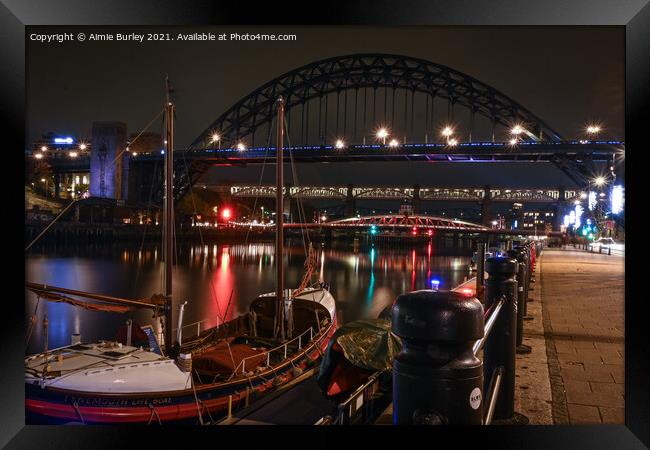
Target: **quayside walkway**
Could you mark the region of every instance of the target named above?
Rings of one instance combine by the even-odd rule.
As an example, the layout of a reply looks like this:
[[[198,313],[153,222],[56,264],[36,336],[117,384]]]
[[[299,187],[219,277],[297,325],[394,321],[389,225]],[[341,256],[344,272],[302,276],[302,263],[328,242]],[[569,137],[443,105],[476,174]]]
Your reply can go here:
[[[531,295],[536,300],[541,299],[543,326],[552,399],[552,416],[554,424],[624,424],[624,256],[593,253],[584,250],[545,248],[537,266],[537,283]],[[534,335],[535,325],[526,324],[528,332]],[[528,394],[518,393],[524,399]],[[539,305],[534,302],[529,304],[529,313],[531,305]]]

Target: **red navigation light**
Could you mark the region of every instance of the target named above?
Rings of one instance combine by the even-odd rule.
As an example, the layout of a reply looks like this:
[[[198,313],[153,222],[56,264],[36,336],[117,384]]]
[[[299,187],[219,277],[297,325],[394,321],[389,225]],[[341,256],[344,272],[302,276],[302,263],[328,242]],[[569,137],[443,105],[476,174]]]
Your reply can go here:
[[[230,219],[232,214],[231,209],[229,208],[224,208],[222,212],[222,218],[226,220]]]
[[[432,236],[433,234],[433,230],[429,229],[431,230],[428,230],[427,234],[429,235],[427,236]]]

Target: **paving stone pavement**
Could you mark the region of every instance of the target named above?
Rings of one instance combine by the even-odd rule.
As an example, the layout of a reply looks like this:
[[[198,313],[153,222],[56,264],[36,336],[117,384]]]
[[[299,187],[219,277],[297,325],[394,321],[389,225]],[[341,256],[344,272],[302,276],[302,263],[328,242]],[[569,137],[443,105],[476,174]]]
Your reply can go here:
[[[543,252],[538,265],[537,289],[541,289],[541,296],[543,312],[543,329],[546,339],[546,358],[551,388],[553,424],[624,424],[624,257],[620,256],[590,253],[583,250],[546,248]],[[517,370],[524,358],[518,355]],[[524,324],[532,332],[532,322]]]
[[[527,315],[530,319],[524,321],[524,327],[523,344],[531,346],[531,353],[527,354],[516,355],[515,390],[515,411],[524,415],[528,418],[531,425],[549,425],[553,424],[552,404],[553,400],[548,365],[546,342],[543,323],[542,304],[539,300],[538,290],[539,280],[539,264],[536,268],[536,283],[532,284],[533,290],[529,291],[529,302],[527,306]]]

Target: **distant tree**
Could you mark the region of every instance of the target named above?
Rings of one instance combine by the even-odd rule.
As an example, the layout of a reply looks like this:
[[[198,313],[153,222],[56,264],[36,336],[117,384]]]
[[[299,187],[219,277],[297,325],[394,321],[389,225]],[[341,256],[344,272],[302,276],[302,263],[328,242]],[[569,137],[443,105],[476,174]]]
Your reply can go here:
[[[49,182],[53,175],[53,171],[52,167],[48,162],[34,159],[29,161],[31,162],[26,165],[27,174],[26,172],[26,181],[28,185],[35,188],[35,190],[45,194],[45,184],[41,182],[42,178]]]

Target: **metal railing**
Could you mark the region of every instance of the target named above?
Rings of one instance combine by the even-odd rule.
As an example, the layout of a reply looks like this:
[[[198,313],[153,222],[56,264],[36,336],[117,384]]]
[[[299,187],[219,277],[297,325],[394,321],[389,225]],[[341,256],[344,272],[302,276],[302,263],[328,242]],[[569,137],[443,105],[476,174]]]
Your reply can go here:
[[[475,357],[483,347],[491,332],[498,316],[505,302],[505,298],[503,296],[494,306],[487,311],[485,315],[484,336],[476,341],[473,347],[473,352]]]
[[[202,330],[202,324],[209,321],[211,319],[204,319],[199,321],[184,325],[181,328],[181,330],[190,329],[195,329],[197,333],[193,334],[187,335],[183,331],[183,338],[190,338],[194,337],[199,336]],[[157,334],[159,344],[162,346],[164,345],[164,332],[160,330]],[[219,317],[217,320],[217,324],[215,328],[218,330],[225,322],[220,323]],[[175,335],[178,330],[177,326],[176,328],[172,328],[172,334]],[[204,327],[203,330],[207,329],[207,327]]]
[[[237,374],[241,365],[241,374],[246,374],[245,365],[247,360],[255,359],[259,359],[261,355],[266,355],[266,367],[270,367],[270,357],[272,352],[283,351],[283,359],[286,359],[288,354],[288,347],[290,343],[298,342],[298,350],[302,349],[303,343],[303,337],[309,334],[309,344],[313,340],[314,334],[313,326],[310,326],[310,328],[294,338],[277,347],[258,354],[243,358],[237,365],[233,371],[233,374]],[[322,335],[318,340],[319,342],[322,338]],[[315,334],[318,335],[320,331]]]
[[[369,418],[373,416],[373,405],[372,398],[379,388],[379,378],[383,371],[377,371],[362,385],[358,388],[344,401],[338,405],[338,414],[335,420],[331,422],[321,419],[320,424],[325,424],[348,425],[356,423],[360,421],[364,422]]]

